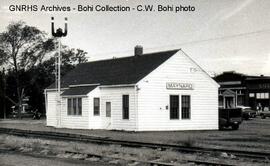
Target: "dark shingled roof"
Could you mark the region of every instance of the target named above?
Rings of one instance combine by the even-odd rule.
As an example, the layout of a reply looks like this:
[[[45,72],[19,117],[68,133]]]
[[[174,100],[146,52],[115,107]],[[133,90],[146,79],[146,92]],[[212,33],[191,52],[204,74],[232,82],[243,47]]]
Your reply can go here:
[[[130,84],[135,84],[144,77],[154,70],[160,65],[174,55],[179,50],[169,50],[171,51],[158,52],[154,53],[144,54],[140,56],[133,56],[113,59],[96,61],[80,64],[73,70],[64,76],[61,81],[61,87],[64,88],[70,85],[89,84],[111,85]],[[55,83],[48,87],[49,90],[55,88]]]
[[[64,91],[61,95],[62,96],[78,95],[86,95],[91,91],[97,87],[98,86],[81,86],[77,87],[72,87]]]

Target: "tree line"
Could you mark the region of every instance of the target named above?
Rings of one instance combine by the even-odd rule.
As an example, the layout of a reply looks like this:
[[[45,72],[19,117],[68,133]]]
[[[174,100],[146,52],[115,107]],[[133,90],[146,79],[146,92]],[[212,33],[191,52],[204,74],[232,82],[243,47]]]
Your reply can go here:
[[[18,22],[13,22],[9,24],[4,32],[0,33],[0,88],[0,117],[6,117],[12,113],[12,106],[18,113],[19,118],[21,118],[22,107],[25,102],[29,105],[29,109],[33,110],[37,110],[42,113],[45,113],[44,89],[55,81],[55,59],[57,56],[57,39],[49,36],[48,34],[35,27],[27,25],[25,22],[20,21]],[[74,68],[77,64],[87,62],[86,54],[88,53],[81,49],[70,48],[70,47],[63,45],[61,52],[62,63],[61,68],[61,74],[62,76]]]

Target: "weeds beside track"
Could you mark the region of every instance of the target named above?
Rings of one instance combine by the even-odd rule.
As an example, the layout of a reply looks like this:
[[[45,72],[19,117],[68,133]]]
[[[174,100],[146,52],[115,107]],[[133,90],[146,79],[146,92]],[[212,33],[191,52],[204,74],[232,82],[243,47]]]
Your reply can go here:
[[[82,135],[78,134],[62,133],[56,132],[38,131],[24,130],[5,128],[0,128],[0,133],[26,137],[39,138],[56,140],[67,141],[73,141],[90,143],[103,144],[111,145],[111,144],[124,146],[127,147],[143,147],[155,149],[165,150],[170,149],[175,150],[180,152],[193,153],[225,153],[234,155],[238,157],[249,158],[261,159],[266,160],[270,159],[270,153],[261,152],[247,151],[234,150],[226,149],[206,148],[200,147],[184,146],[172,144],[151,143],[131,141],[119,140],[111,139],[107,137],[101,137]]]

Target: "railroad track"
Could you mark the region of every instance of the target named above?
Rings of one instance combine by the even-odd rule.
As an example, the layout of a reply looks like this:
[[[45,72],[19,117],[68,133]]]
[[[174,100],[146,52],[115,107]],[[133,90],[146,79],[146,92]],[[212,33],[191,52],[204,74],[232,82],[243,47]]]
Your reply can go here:
[[[110,156],[106,155],[102,155],[90,153],[82,153],[70,151],[65,151],[65,154],[76,155],[80,154],[82,155],[86,155],[85,158],[86,159],[78,159],[77,157],[77,160],[83,160],[87,162],[86,158],[92,158],[92,157],[100,159],[96,161],[102,161],[102,159],[106,159],[106,162],[110,161],[117,160],[124,160],[124,161],[137,163],[137,165],[140,164],[152,166],[179,166],[182,164],[174,163],[169,163],[158,161],[149,161],[134,159],[129,159],[121,157]],[[16,151],[13,149],[1,149],[0,147],[0,155],[1,153],[8,154],[17,154],[29,156],[37,158],[61,159],[72,160],[72,158],[60,158],[56,156],[39,154],[38,153],[24,152]],[[235,165],[219,163],[215,162],[210,162],[198,160],[182,160],[188,163],[192,163],[200,165],[204,165],[219,166],[235,166]]]
[[[150,143],[131,141],[119,140],[111,139],[108,137],[99,137],[83,135],[78,134],[62,133],[57,132],[39,131],[24,130],[16,129],[4,128],[0,128],[0,133],[3,133],[12,135],[28,137],[37,138],[41,138],[57,140],[66,141],[72,141],[92,143],[101,144],[112,144],[124,146],[129,147],[145,147],[149,148],[162,150],[171,149],[182,152],[191,153],[222,153],[224,152],[228,154],[231,154],[238,157],[251,158],[259,159],[268,160],[270,159],[270,153],[261,152],[247,151],[234,150],[224,149],[209,148],[195,147],[189,147],[178,145],[170,144]]]

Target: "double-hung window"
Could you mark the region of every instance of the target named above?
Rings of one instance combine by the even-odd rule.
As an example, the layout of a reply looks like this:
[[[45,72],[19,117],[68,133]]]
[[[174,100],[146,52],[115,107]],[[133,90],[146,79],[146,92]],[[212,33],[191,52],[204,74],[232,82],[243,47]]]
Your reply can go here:
[[[181,108],[182,116],[181,114],[182,119],[190,119],[190,113],[191,115],[190,110],[191,110],[190,97],[189,95],[182,95],[181,98]]]
[[[179,119],[179,96],[177,95],[170,95],[170,119]]]
[[[94,98],[94,104],[93,102],[94,108],[93,107],[94,110],[94,115],[98,116],[99,114],[100,116],[100,98]]]
[[[111,117],[111,102],[106,102],[106,117]]]
[[[170,95],[170,119],[179,119],[179,115],[180,107],[181,105],[181,119],[190,119],[191,113],[191,106],[190,95],[182,95],[181,98],[181,103],[180,105],[179,95]]]
[[[82,115],[82,98],[68,98],[67,101],[67,111],[68,115]]]
[[[129,95],[123,95],[122,98],[122,118],[125,119],[129,119]]]

